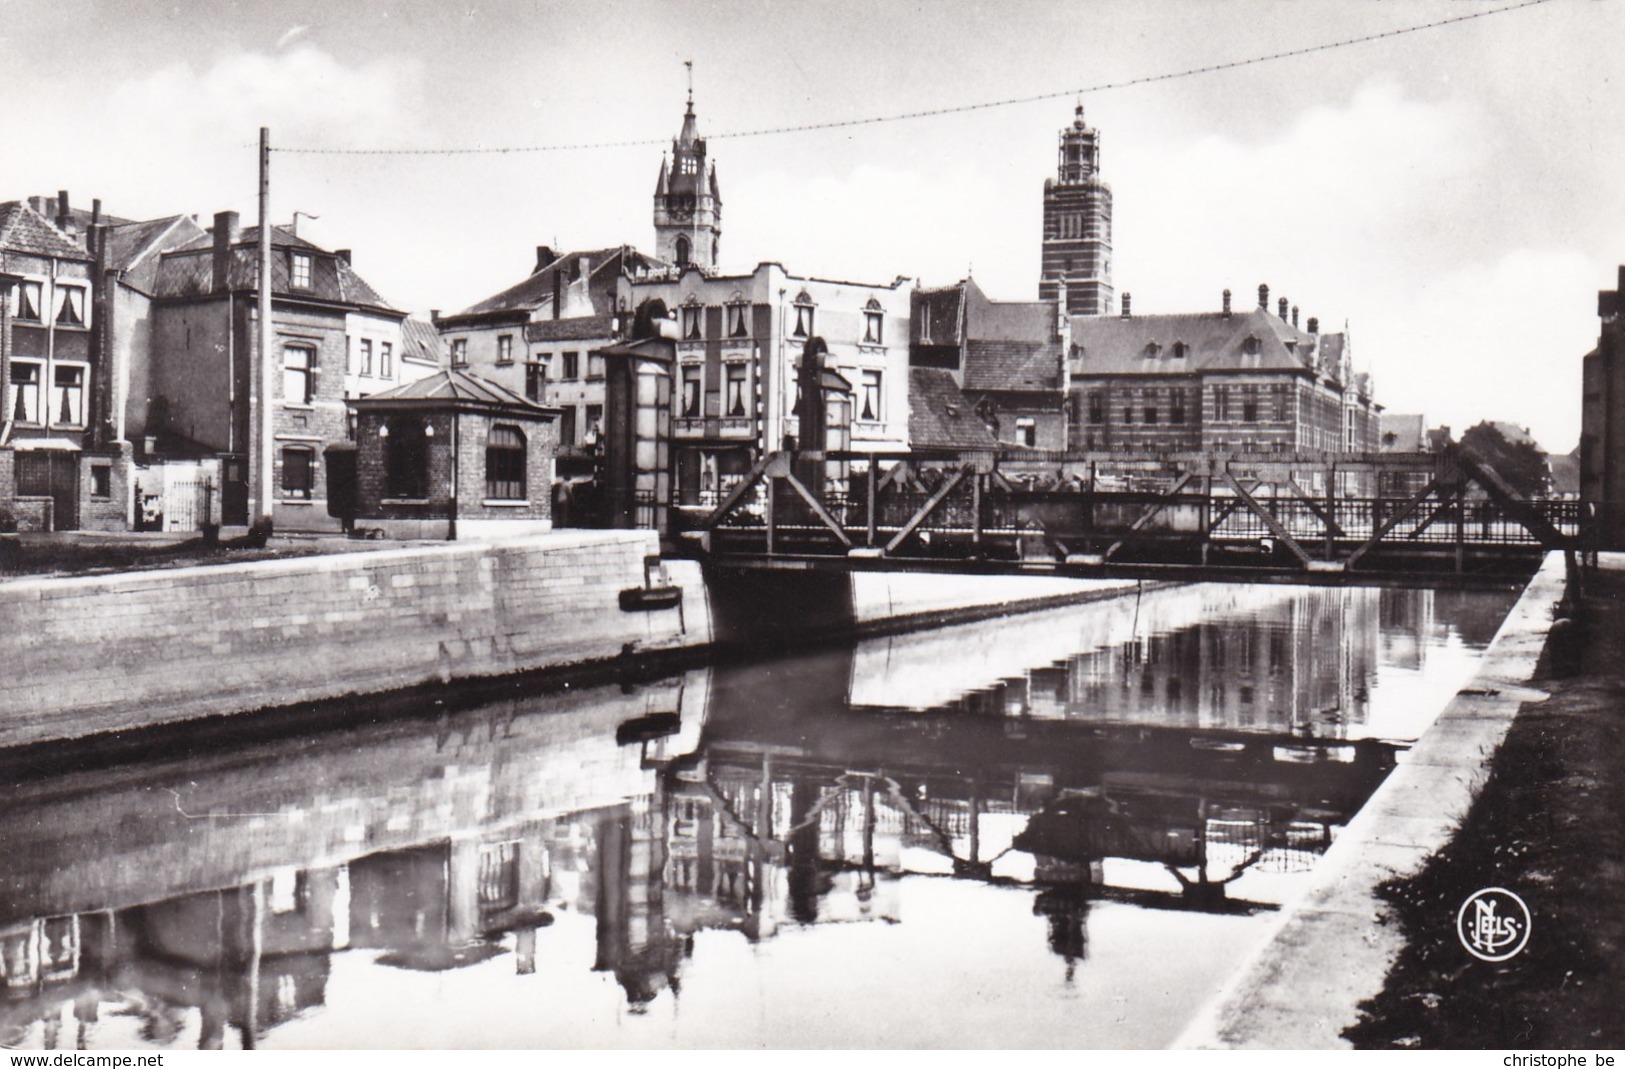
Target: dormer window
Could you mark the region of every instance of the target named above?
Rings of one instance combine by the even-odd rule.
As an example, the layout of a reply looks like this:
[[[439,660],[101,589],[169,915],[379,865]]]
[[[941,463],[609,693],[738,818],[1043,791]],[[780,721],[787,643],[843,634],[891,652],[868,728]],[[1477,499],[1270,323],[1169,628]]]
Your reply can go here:
[[[1160,345],[1154,341],[1147,344],[1144,353],[1146,359],[1151,360],[1157,359],[1161,351]]]
[[[1188,355],[1188,347],[1183,341],[1176,341],[1172,348],[1172,357],[1175,359],[1185,359]]]
[[[292,287],[300,289],[310,289],[312,280],[312,258],[308,253],[294,252],[291,257],[290,283]]]
[[[1261,343],[1258,337],[1250,335],[1243,341],[1242,350],[1243,354],[1250,356],[1255,356],[1260,354],[1261,350]]]

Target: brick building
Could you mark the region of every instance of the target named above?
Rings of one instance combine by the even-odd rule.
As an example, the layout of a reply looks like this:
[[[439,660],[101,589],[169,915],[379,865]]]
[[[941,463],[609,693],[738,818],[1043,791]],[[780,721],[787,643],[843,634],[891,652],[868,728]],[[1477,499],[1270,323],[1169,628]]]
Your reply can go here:
[[[1379,413],[1368,375],[1353,372],[1348,334],[1322,334],[1313,318],[1300,330],[1296,313],[1283,298],[1276,312],[1269,311],[1267,286],[1259,286],[1259,306],[1246,312],[1232,312],[1227,290],[1222,311],[1134,316],[1126,293],[1120,316],[1073,317],[1070,326],[1070,366],[1071,448],[1131,452],[1188,451],[1317,451],[1376,452],[1379,447]]]
[[[402,338],[405,313],[393,308],[352,269],[349,250],[327,251],[283,228],[274,228],[271,243],[273,385],[271,423],[272,518],[277,530],[338,530],[339,520],[329,514],[324,448],[351,439],[346,400],[382,390],[434,371],[420,343],[408,354]],[[130,429],[151,442],[153,460],[211,458],[219,462],[221,520],[228,524],[248,522],[260,442],[250,423],[257,349],[258,228],[241,228],[236,212],[221,212],[208,234],[158,256],[153,283],[150,348],[132,363],[132,374],[149,384],[144,426]]]
[[[972,278],[947,287],[914,290],[911,299],[909,362],[913,367],[946,370],[963,396],[964,407],[978,415],[992,436],[1002,445],[1060,451],[1067,447],[1066,399],[1066,343],[1065,286],[1060,296],[1030,303],[990,300]]]
[[[491,538],[550,530],[558,411],[535,403],[502,386],[454,368],[349,403],[356,414],[356,521],[397,538]]]
[[[94,256],[80,244],[65,192],[60,197],[55,220],[44,213],[45,201],[0,203],[0,273],[7,296],[0,311],[0,507],[22,529],[69,529],[109,525],[122,514],[122,503],[113,476],[113,459],[103,427],[106,407],[95,403],[97,393],[105,391],[107,371],[98,343],[99,322],[94,297]]]
[[[1068,314],[1109,314],[1113,296],[1111,265],[1112,255],[1112,193],[1101,177],[1100,132],[1086,124],[1081,102],[1076,109],[1074,123],[1059,134],[1057,175],[1044,183],[1042,248],[1039,299],[1052,302],[1063,295]]]

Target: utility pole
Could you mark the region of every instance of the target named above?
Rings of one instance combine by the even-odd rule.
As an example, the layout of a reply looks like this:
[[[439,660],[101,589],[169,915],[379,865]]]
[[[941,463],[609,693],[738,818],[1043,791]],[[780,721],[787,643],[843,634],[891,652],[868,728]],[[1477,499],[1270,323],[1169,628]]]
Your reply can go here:
[[[258,363],[255,387],[258,398],[255,426],[251,429],[251,443],[258,444],[258,456],[249,462],[254,465],[253,477],[258,489],[258,519],[269,525],[273,515],[273,401],[275,378],[272,356],[272,322],[271,223],[269,209],[269,175],[270,147],[268,127],[261,127],[259,143],[259,210],[257,295],[258,299],[257,345]]]

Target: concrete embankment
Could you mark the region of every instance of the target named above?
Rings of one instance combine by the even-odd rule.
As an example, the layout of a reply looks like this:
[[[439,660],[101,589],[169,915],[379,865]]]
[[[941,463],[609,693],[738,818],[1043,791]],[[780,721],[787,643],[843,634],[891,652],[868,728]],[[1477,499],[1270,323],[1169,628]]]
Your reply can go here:
[[[668,561],[660,578],[655,537],[649,532],[565,531],[509,541],[389,548],[373,552],[87,577],[16,580],[0,584],[0,665],[0,749],[424,686],[557,669],[649,663],[661,657],[701,659],[713,647],[769,637],[816,639],[978,618],[1110,595],[1134,584],[1024,577],[1013,580],[892,575],[800,574],[787,585],[769,572],[706,576],[694,561]],[[622,608],[621,592],[654,584],[680,588],[681,605]]]
[[[1551,553],[1526,588],[1483,655],[1476,676],[1453,699],[1345,829],[1317,865],[1311,887],[1279,915],[1266,938],[1194,1020],[1174,1046],[1208,1048],[1326,1049],[1350,1046],[1342,1033],[1358,1021],[1360,1002],[1376,995],[1403,945],[1404,936],[1389,904],[1376,893],[1379,885],[1392,878],[1412,876],[1454,836],[1489,775],[1490,762],[1523,704],[1545,700],[1546,693],[1530,686],[1567,581],[1562,553]]]

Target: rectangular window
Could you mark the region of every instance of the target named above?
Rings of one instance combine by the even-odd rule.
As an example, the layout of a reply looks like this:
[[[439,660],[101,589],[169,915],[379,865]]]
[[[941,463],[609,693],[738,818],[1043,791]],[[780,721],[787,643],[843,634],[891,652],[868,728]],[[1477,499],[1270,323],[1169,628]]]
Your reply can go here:
[[[880,311],[865,311],[864,315],[865,323],[864,343],[878,345],[883,343],[883,319],[884,313]]]
[[[599,439],[602,433],[603,405],[590,404],[585,407],[585,416],[584,439],[586,444],[595,444]]]
[[[1132,405],[1125,405],[1123,410],[1124,416],[1123,422],[1128,425],[1134,424],[1134,410]]]
[[[795,318],[792,336],[799,338],[809,338],[813,335],[814,327],[814,307],[807,305],[796,305],[795,310]]]
[[[702,366],[695,364],[689,364],[682,367],[682,403],[681,414],[687,418],[698,418],[701,414],[702,384]]]
[[[379,355],[379,376],[385,378],[391,378],[393,374],[393,361],[392,342],[380,342]]]
[[[524,500],[526,496],[526,441],[522,432],[516,427],[497,426],[492,428],[486,450],[486,497],[491,499],[512,500]]]
[[[54,368],[51,407],[51,415],[54,422],[59,425],[79,426],[85,423],[84,401],[86,368],[77,366],[59,365]]]
[[[592,380],[600,380],[604,378],[605,372],[605,359],[602,353],[590,352],[587,358],[587,379]]]
[[[359,375],[371,377],[374,369],[373,362],[373,342],[369,339],[360,339]]]
[[[883,411],[882,382],[882,372],[878,370],[864,370],[861,374],[861,392],[859,419],[876,422],[881,419]]]
[[[1256,387],[1252,385],[1242,386],[1242,420],[1249,423],[1258,421],[1259,414],[1256,391]]]
[[[428,490],[429,438],[424,420],[418,417],[398,416],[389,419],[384,426],[386,482],[388,496],[397,499],[426,499]]]
[[[56,323],[61,326],[81,327],[85,326],[85,289],[80,286],[67,285],[60,282],[56,283]]]
[[[19,423],[41,423],[41,387],[42,365],[13,359],[10,371],[10,383],[13,401],[9,417]]]
[[[696,305],[683,306],[681,312],[682,340],[701,340],[703,336],[703,308]]]
[[[292,499],[307,500],[311,499],[313,491],[313,451],[303,447],[287,447],[282,450],[282,470],[281,489],[283,497]]]
[[[744,338],[749,336],[748,319],[749,306],[744,304],[732,304],[727,306],[728,322],[728,329],[727,333],[729,338]]]
[[[1025,447],[1032,448],[1036,447],[1036,427],[1035,420],[1031,418],[1017,418],[1016,423],[1017,442]]]
[[[526,380],[525,391],[527,399],[537,403],[543,403],[545,395],[547,375],[547,367],[545,363],[531,363],[526,365]]]
[[[561,354],[561,366],[560,377],[561,381],[572,381],[579,378],[579,351],[566,351]]]
[[[1170,393],[1170,424],[1185,424],[1185,392],[1181,389],[1172,389]]]
[[[293,252],[291,256],[291,262],[290,283],[292,287],[302,289],[310,289],[312,279],[312,257],[307,253]]]
[[[572,406],[564,406],[561,411],[560,422],[560,446],[573,446],[577,443],[576,428],[576,408]]]
[[[1227,421],[1229,417],[1228,404],[1229,396],[1227,386],[1214,386],[1215,420],[1220,421]]]
[[[306,346],[285,346],[283,366],[283,399],[288,403],[309,404],[313,398],[313,373],[315,362],[315,350]]]
[[[1088,423],[1093,424],[1100,424],[1104,422],[1105,416],[1105,406],[1103,393],[1098,390],[1088,392]]]
[[[1278,383],[1272,385],[1273,419],[1280,421],[1287,420],[1287,392],[1285,384]]]
[[[1144,423],[1148,425],[1154,425],[1158,423],[1159,417],[1159,413],[1158,408],[1154,405],[1147,405],[1144,410]]]
[[[91,497],[98,499],[111,499],[111,468],[106,465],[93,465],[90,470],[91,482]]]
[[[513,337],[509,335],[500,335],[497,340],[497,357],[496,362],[500,365],[505,365],[513,363]]]
[[[744,417],[747,413],[746,391],[747,381],[747,366],[741,363],[731,363],[726,366],[726,415],[730,417]]]
[[[20,321],[37,322],[41,321],[42,283],[38,281],[25,280],[18,285],[15,318]]]

